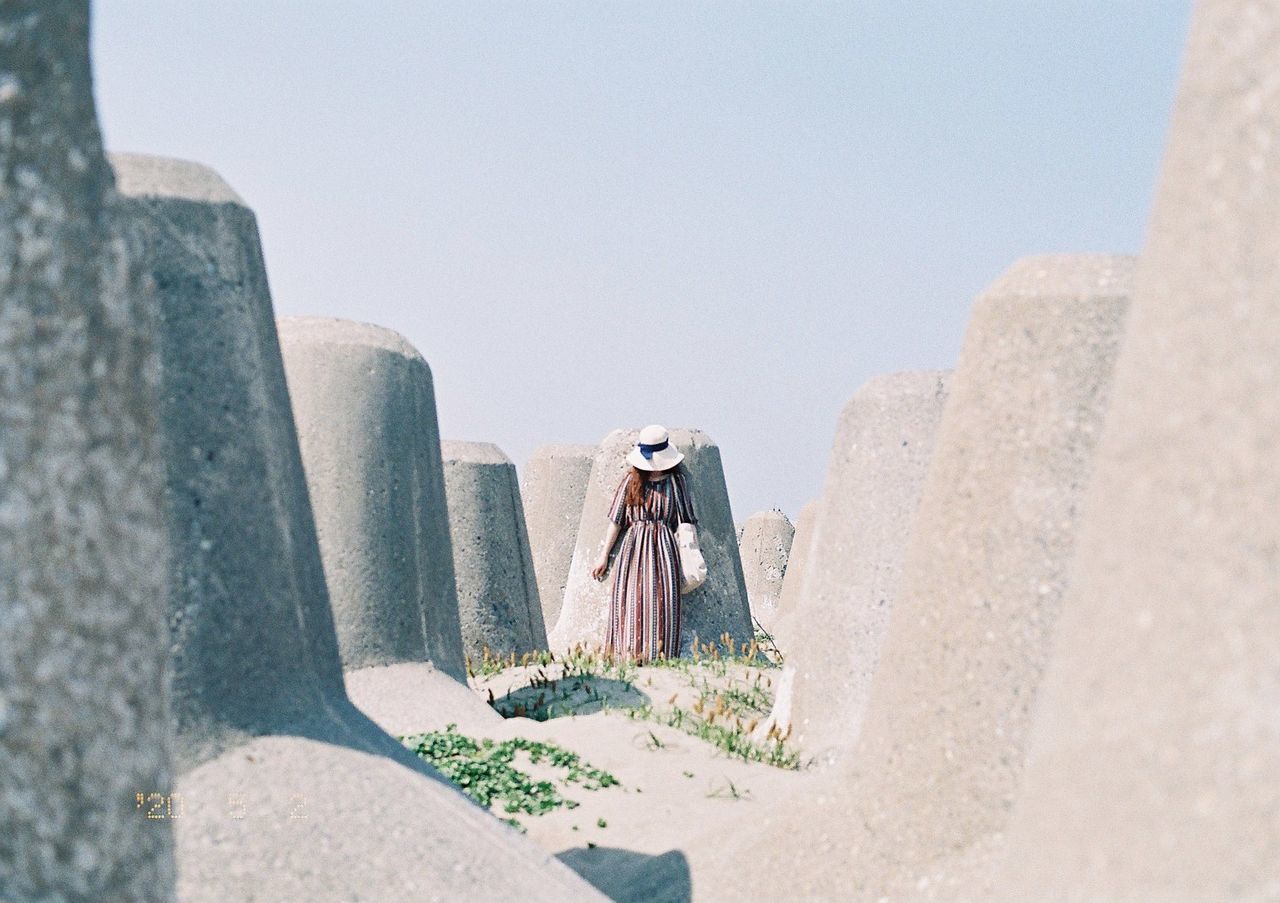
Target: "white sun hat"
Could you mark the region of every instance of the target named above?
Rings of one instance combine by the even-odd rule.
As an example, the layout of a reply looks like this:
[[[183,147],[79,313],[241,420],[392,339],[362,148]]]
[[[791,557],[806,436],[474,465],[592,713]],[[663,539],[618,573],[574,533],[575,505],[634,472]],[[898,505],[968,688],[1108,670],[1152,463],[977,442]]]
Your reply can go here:
[[[670,445],[668,430],[663,426],[655,424],[646,427],[640,431],[637,444],[627,455],[626,461],[637,469],[648,471],[661,471],[673,467],[683,459],[684,455]]]

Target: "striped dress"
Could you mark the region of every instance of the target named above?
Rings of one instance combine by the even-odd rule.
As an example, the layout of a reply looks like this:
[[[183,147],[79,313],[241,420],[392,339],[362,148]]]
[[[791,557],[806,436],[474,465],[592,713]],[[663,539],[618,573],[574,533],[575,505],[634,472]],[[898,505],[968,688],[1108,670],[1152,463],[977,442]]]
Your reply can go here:
[[[675,531],[679,523],[697,524],[685,473],[679,469],[659,481],[645,481],[643,505],[627,507],[625,498],[629,472],[615,490],[608,516],[613,523],[625,528],[615,562],[606,645],[612,653],[641,660],[678,656],[680,651],[680,566]]]

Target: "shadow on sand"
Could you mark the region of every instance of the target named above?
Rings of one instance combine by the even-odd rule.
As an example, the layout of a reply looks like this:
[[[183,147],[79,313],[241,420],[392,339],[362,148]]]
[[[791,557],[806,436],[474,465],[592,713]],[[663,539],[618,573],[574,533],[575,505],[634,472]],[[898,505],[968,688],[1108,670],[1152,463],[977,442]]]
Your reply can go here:
[[[525,717],[540,721],[571,715],[587,715],[609,708],[630,709],[650,704],[650,698],[627,681],[589,676],[574,676],[558,680],[542,682],[515,690],[493,701],[494,709],[506,718]]]
[[[619,848],[597,847],[569,849],[556,854],[560,860],[616,903],[689,903],[692,899],[692,883],[687,857],[676,849],[657,855],[649,855]]]

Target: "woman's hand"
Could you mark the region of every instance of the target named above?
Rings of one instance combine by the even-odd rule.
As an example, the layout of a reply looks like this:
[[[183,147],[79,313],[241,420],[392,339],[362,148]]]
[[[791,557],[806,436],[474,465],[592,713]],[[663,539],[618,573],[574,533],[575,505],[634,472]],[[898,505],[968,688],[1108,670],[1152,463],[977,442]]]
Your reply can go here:
[[[621,525],[609,521],[604,541],[602,545],[598,562],[591,572],[593,579],[598,581],[603,580],[609,566],[609,555],[621,531]]]

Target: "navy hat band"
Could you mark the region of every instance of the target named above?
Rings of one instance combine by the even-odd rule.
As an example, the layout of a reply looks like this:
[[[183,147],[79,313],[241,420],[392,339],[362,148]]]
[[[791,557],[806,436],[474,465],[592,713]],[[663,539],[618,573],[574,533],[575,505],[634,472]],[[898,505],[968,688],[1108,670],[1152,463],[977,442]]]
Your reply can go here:
[[[669,440],[656,444],[651,444],[639,443],[637,444],[641,454],[646,460],[651,460],[655,452],[663,450],[669,447]]]

